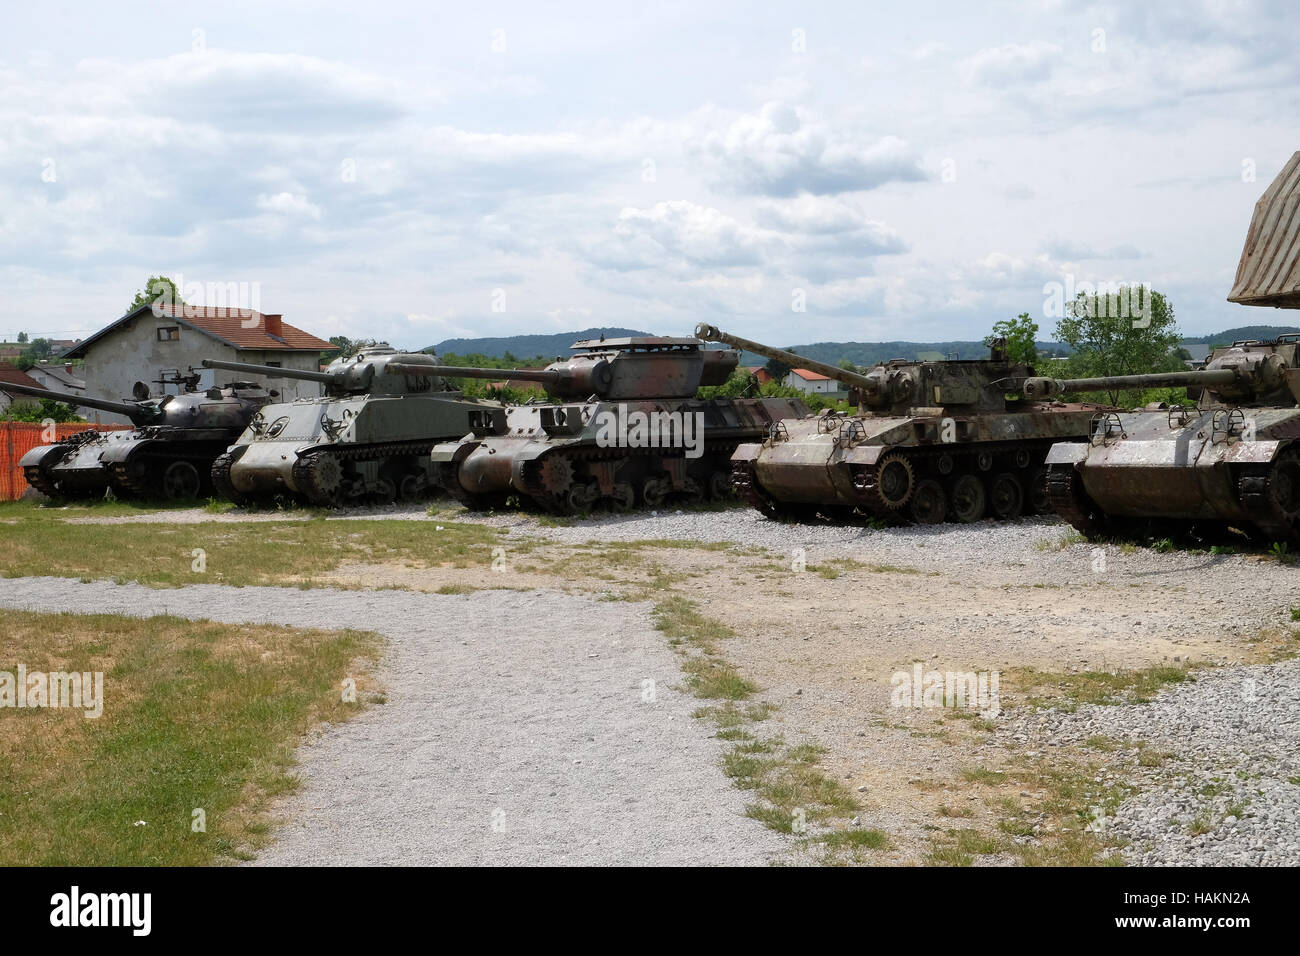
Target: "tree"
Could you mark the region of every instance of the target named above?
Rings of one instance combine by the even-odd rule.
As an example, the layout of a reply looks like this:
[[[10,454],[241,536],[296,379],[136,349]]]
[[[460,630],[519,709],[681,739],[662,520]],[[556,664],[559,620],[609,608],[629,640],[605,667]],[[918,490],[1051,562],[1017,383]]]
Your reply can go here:
[[[779,382],[784,382],[785,378],[791,373],[792,367],[774,358],[768,360],[764,368],[774,381]]]
[[[1009,359],[1014,363],[1035,364],[1038,358],[1035,342],[1039,328],[1028,313],[1022,313],[1014,320],[1000,320],[994,324],[992,333],[984,339],[984,346],[991,347],[994,340],[1001,338],[1005,339]]]
[[[27,344],[29,340],[28,333],[24,331],[20,331],[17,336],[17,344]]]
[[[165,276],[158,275],[149,277],[143,290],[137,292],[127,312],[133,311],[143,305],[149,305],[159,299],[163,299],[165,303],[179,305],[184,304],[180,291],[172,280]]]
[[[19,368],[25,371],[33,367],[41,360],[50,358],[54,353],[54,345],[46,338],[37,338],[31,342],[19,357],[16,363]]]
[[[1117,294],[1080,295],[1056,324],[1057,339],[1075,350],[1066,364],[1068,377],[1095,377],[1183,370],[1184,365],[1174,352],[1181,338],[1176,325],[1173,308],[1164,295],[1149,288],[1120,286]],[[1110,389],[1105,392],[1111,404],[1141,404],[1142,392],[1135,389]],[[1121,394],[1127,402],[1120,403]]]
[[[51,399],[40,399],[36,401],[28,399],[12,403],[3,414],[3,419],[8,421],[41,423],[47,420],[58,422],[79,422],[83,420],[77,416],[73,407]]]

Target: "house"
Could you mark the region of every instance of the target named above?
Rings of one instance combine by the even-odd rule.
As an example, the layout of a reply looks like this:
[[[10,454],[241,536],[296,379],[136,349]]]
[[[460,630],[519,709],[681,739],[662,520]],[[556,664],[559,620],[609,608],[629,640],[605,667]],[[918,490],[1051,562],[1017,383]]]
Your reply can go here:
[[[43,361],[27,370],[27,374],[41,386],[52,391],[79,395],[85,393],[85,382],[78,374],[80,370],[69,364],[53,364]],[[91,408],[75,407],[76,414],[82,418],[87,418],[95,414]],[[66,403],[75,406],[73,402]]]
[[[6,383],[23,385],[35,388],[41,388],[41,384],[15,366],[7,363],[0,363],[0,412],[5,412],[14,402],[32,402],[37,401],[29,396],[6,392],[3,387]]]
[[[224,360],[315,372],[320,368],[320,352],[336,349],[331,343],[284,322],[281,315],[229,307],[203,307],[179,303],[140,306],[63,353],[62,359],[82,359],[85,394],[120,401],[138,400],[183,391],[175,377],[197,372],[201,389],[236,381],[253,381],[278,390],[285,401],[320,395],[320,383],[286,378],[269,379],[256,375],[201,368],[202,359]],[[126,423],[125,417],[95,410],[94,421]]]
[[[790,371],[783,382],[788,387],[795,388],[807,393],[824,394],[832,394],[841,390],[842,386],[827,376],[804,369],[797,368]]]
[[[759,384],[762,385],[772,380],[772,376],[767,370],[765,366],[743,366],[740,370],[755,377]]]

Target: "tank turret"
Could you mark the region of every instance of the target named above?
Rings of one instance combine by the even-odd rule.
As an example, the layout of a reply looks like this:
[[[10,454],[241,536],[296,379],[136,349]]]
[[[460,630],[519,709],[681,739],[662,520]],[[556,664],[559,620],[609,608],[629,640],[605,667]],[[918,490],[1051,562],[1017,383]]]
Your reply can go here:
[[[1300,368],[1297,364],[1297,351],[1300,347],[1300,333],[1282,335],[1274,342],[1243,341],[1216,350],[1203,369],[1182,371],[1076,379],[1029,378],[1024,384],[1024,394],[1031,398],[1045,398],[1071,393],[1119,389],[1136,389],[1185,386],[1197,390],[1199,406],[1224,405],[1288,405],[1300,401]]]
[[[275,378],[283,378],[317,382],[324,386],[325,395],[333,397],[367,394],[394,396],[447,390],[446,383],[432,370],[436,367],[433,355],[422,353],[404,353],[387,346],[376,346],[361,350],[351,357],[334,359],[324,371],[302,370],[220,360],[203,360],[203,367]],[[385,369],[391,363],[400,363],[406,370],[400,375],[385,375]]]
[[[432,365],[432,373],[450,378],[509,379],[541,383],[548,396],[561,400],[583,400],[591,397],[612,401],[653,398],[692,399],[701,386],[723,385],[739,363],[739,354],[732,350],[705,350],[696,338],[630,337],[624,338],[578,341],[573,347],[575,354],[567,359],[559,359],[542,369],[505,369]],[[411,375],[424,367],[402,361],[390,361],[384,370],[391,375]]]
[[[224,387],[176,395],[167,395],[141,401],[121,402],[70,393],[58,392],[18,385],[5,384],[6,391],[63,402],[74,407],[88,407],[127,417],[138,429],[150,426],[242,428],[251,414],[245,406],[251,403],[254,410],[279,394],[253,383],[235,382]]]
[[[879,364],[862,373],[844,369],[729,334],[705,323],[696,327],[696,334],[702,339],[725,344],[776,360],[793,368],[804,368],[852,387],[857,404],[864,410],[904,413],[909,409],[928,407],[963,407],[980,410],[1005,409],[1008,394],[1018,392],[1023,382],[1034,374],[1031,366],[1007,361],[1002,344],[994,343],[990,360],[913,361],[898,359]]]

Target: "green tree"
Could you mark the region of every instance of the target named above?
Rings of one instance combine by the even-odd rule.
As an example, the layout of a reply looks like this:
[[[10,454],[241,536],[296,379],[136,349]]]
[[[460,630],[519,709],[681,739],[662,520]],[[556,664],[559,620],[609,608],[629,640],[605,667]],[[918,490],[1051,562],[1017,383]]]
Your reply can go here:
[[[1033,365],[1037,360],[1036,339],[1039,327],[1028,313],[1021,313],[1017,318],[1009,320],[999,320],[994,324],[991,334],[984,339],[984,347],[991,347],[993,341],[1000,338],[1005,339],[1009,358],[1013,362]]]
[[[19,357],[16,363],[19,368],[25,371],[35,366],[39,362],[52,356],[55,350],[53,344],[47,339],[40,337],[31,342]]]
[[[40,423],[48,419],[57,422],[79,422],[84,421],[76,415],[73,407],[48,398],[37,401],[27,398],[10,405],[3,415],[3,420],[18,422],[29,422]]]
[[[1176,325],[1173,306],[1164,295],[1149,288],[1121,286],[1117,294],[1080,295],[1057,323],[1056,334],[1058,340],[1070,346],[1074,353],[1066,363],[1068,377],[1092,377],[1139,374],[1181,370],[1185,367],[1174,351],[1181,338]],[[1143,403],[1144,392],[1134,389],[1111,389],[1104,392],[1110,404],[1131,406]],[[1163,389],[1159,397],[1166,400],[1171,397]]]
[[[149,277],[143,290],[137,292],[127,312],[133,311],[143,305],[148,305],[161,298],[169,303],[178,305],[184,304],[179,291],[172,279],[165,276],[158,275]]]
[[[20,331],[17,336],[17,344],[27,344],[29,340],[28,333],[24,331]]]

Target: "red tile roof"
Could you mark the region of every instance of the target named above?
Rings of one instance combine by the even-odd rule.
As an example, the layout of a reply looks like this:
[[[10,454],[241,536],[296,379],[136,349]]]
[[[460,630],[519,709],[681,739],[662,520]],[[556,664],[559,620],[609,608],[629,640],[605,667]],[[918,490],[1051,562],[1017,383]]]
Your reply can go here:
[[[32,378],[25,372],[10,364],[0,363],[0,391],[3,391],[3,384],[7,383],[23,385],[39,389],[44,388],[41,384]]]
[[[335,348],[331,343],[283,322],[280,315],[222,307],[199,307],[173,304],[163,309],[164,313],[241,349],[329,350]]]
[[[323,351],[337,348],[329,342],[283,322],[281,316],[233,307],[202,307],[185,304],[160,306],[160,322],[170,318],[180,324],[202,332],[241,350]],[[144,304],[62,354],[66,358],[83,357],[90,345],[122,324],[151,310],[152,306]]]
[[[825,381],[830,380],[828,376],[813,372],[806,369],[797,368],[792,370],[794,374],[799,376],[807,381]]]

